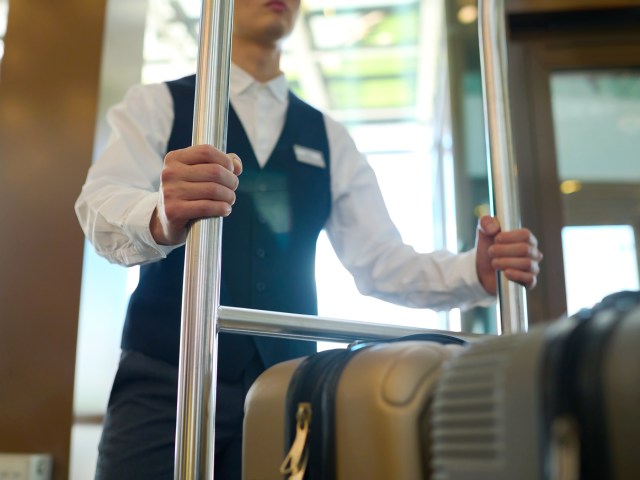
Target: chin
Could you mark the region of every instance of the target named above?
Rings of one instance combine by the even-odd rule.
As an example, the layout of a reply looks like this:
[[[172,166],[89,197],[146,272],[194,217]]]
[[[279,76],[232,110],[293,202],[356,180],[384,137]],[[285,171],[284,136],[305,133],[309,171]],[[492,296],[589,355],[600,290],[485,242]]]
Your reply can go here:
[[[265,27],[262,33],[261,37],[271,42],[279,43],[291,33],[292,29],[290,25],[285,25],[280,22],[274,22],[269,25]]]

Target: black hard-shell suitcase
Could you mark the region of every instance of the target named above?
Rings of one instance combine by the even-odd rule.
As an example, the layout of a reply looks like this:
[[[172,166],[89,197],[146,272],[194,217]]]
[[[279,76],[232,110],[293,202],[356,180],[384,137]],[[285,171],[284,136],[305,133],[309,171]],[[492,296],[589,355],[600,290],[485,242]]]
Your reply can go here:
[[[245,405],[243,480],[280,480],[284,478],[314,480],[387,480],[391,479],[416,480],[426,477],[429,467],[429,407],[433,390],[443,363],[463,350],[464,340],[446,335],[427,336],[432,341],[406,340],[398,342],[357,345],[353,348],[332,350],[276,365],[262,374],[249,391]],[[287,474],[283,477],[281,466]]]
[[[553,324],[532,329],[529,333],[502,337],[476,342],[448,364],[437,385],[434,403],[432,434],[434,480],[579,480],[640,480],[640,292],[622,292],[605,298],[599,305]]]

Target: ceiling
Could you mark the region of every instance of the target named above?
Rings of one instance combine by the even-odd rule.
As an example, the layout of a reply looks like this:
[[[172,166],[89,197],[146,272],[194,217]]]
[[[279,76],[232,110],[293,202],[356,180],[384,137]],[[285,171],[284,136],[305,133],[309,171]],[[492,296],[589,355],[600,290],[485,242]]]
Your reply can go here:
[[[292,35],[284,42],[282,65],[294,91],[339,119],[348,122],[357,111],[359,121],[404,121],[416,119],[419,102],[420,76],[424,71],[423,59],[437,58],[443,46],[441,42],[425,41],[434,33],[420,28],[422,15],[438,1],[432,0],[303,0],[300,18]],[[197,36],[201,2],[196,0],[150,0],[145,41],[145,66],[144,81],[155,81],[167,78],[167,69],[171,67],[172,77],[176,74],[176,65],[180,65],[185,74],[193,71],[197,56]]]

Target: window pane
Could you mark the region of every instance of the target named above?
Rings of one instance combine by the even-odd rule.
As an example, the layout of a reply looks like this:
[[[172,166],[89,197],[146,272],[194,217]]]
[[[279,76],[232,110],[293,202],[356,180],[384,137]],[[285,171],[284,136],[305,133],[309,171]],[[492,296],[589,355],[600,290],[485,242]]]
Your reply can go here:
[[[582,71],[553,73],[551,84],[559,176],[562,181],[576,179],[584,182],[639,182],[638,153],[640,149],[640,70],[620,70],[616,71]]]
[[[4,38],[6,34],[6,30],[7,26],[9,5],[8,0],[0,0],[0,63],[1,63],[4,53],[5,46],[4,42]]]
[[[592,306],[608,294],[623,290],[636,290],[640,288],[638,274],[638,262],[633,228],[626,225],[565,227],[562,232],[568,312],[572,314],[583,308]]]
[[[391,217],[401,232],[405,242],[421,252],[431,251],[434,247],[430,206],[432,195],[429,188],[429,163],[412,152],[403,154],[371,155],[369,159],[376,174]],[[316,266],[319,312],[321,316],[353,319],[374,322],[399,324],[435,328],[445,328],[444,318],[432,311],[402,307],[380,300],[362,295],[358,292],[352,277],[342,266],[333,251],[325,234],[319,239]],[[405,172],[413,172],[408,177]]]

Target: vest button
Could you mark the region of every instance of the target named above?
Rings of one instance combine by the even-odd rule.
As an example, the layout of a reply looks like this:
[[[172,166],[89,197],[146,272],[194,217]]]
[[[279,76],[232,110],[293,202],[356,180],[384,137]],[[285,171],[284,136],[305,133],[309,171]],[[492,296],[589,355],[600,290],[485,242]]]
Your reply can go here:
[[[263,258],[267,255],[266,254],[265,250],[261,248],[257,248],[256,251],[256,256],[259,258]]]
[[[256,290],[259,292],[264,292],[266,289],[266,284],[263,282],[257,282],[256,285]]]

